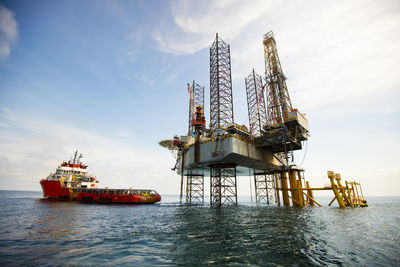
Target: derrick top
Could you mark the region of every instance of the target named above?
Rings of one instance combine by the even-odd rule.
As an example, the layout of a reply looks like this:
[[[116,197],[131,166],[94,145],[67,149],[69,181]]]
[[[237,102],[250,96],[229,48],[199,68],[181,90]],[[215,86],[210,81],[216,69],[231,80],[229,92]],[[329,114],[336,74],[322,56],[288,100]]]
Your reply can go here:
[[[263,42],[264,44],[269,41],[272,40],[274,43],[275,41],[275,40],[274,36],[273,31],[269,31],[268,33],[264,34],[263,38]]]

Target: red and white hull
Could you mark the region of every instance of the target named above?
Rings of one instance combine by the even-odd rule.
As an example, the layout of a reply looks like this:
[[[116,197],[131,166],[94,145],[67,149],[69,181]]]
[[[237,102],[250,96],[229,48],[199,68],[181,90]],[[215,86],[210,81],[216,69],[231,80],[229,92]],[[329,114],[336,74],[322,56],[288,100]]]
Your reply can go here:
[[[89,188],[88,189],[82,188],[68,188],[62,187],[61,182],[42,179],[40,182],[43,192],[43,197],[45,198],[61,200],[69,200],[89,202],[106,203],[120,203],[143,204],[152,204],[161,201],[161,196],[154,191],[148,190],[135,190],[113,189]]]
[[[98,180],[92,176],[88,174],[87,165],[85,165],[79,160],[83,157],[81,154],[78,158],[78,152],[76,151],[73,159],[58,166],[55,173],[51,173],[46,179],[39,180],[43,191],[43,197],[45,198],[61,200],[71,200],[88,202],[107,203],[121,203],[144,204],[152,204],[161,201],[161,197],[155,190],[133,189],[119,189],[97,188]]]

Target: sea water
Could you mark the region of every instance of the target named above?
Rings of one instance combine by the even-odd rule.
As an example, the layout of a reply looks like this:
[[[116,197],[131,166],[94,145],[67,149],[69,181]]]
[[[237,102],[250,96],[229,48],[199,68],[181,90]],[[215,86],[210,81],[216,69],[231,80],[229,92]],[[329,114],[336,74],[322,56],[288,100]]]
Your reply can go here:
[[[217,208],[206,205],[180,205],[178,196],[164,196],[161,203],[153,205],[106,205],[41,200],[41,192],[0,191],[0,266],[93,266],[97,265],[114,266],[158,266],[162,265],[197,266],[205,265],[226,266],[400,266],[400,198],[379,197],[367,199],[370,207],[340,209],[336,207],[310,207],[302,208],[259,205],[250,202],[249,198],[240,198],[238,206]]]

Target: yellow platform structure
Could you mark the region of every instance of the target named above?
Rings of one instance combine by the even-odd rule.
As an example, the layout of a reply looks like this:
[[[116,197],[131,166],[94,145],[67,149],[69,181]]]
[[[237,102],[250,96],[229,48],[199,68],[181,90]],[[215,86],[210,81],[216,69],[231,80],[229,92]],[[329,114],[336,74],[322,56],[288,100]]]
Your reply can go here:
[[[292,205],[297,207],[312,206],[316,205],[321,206],[314,198],[313,191],[330,190],[334,192],[334,197],[328,206],[329,206],[336,200],[340,208],[351,207],[367,207],[367,202],[364,197],[360,183],[345,181],[345,185],[342,185],[341,180],[341,175],[332,171],[326,172],[331,183],[331,186],[311,188],[308,181],[305,180],[302,174],[303,170],[294,168],[287,171],[275,174],[281,179],[276,179],[276,188],[277,204],[281,205],[279,191],[282,192],[283,205],[290,206],[290,200],[291,198]]]

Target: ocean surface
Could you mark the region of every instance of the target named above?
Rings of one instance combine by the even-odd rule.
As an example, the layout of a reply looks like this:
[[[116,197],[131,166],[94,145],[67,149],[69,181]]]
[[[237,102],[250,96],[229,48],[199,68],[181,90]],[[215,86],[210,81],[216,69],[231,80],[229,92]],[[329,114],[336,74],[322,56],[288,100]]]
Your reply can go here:
[[[340,209],[335,207],[327,207],[328,198],[324,200],[325,206],[299,209],[291,207],[258,206],[250,202],[248,198],[241,198],[238,206],[216,208],[198,205],[194,206],[180,205],[178,196],[163,196],[162,203],[153,205],[114,205],[84,204],[73,202],[58,202],[41,200],[41,192],[0,191],[0,266],[158,266],[162,265],[197,266],[205,265],[222,266],[400,266],[400,198],[367,197],[369,208]]]

